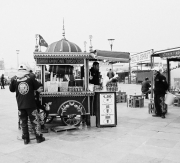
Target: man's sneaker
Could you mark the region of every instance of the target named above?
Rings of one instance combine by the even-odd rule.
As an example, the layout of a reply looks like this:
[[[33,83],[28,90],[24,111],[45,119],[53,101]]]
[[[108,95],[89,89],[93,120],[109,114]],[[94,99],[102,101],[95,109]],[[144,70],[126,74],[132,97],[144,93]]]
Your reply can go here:
[[[165,117],[165,115],[163,115],[160,117],[164,119]]]
[[[154,117],[162,117],[160,115],[154,114],[156,115],[151,115]]]

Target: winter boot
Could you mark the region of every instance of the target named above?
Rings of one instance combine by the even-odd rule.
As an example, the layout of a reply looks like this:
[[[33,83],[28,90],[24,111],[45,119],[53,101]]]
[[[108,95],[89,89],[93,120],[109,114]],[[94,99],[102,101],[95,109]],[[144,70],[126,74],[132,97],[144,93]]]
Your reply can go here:
[[[41,142],[45,141],[45,139],[41,133],[40,135],[36,135],[36,137],[37,143],[41,143]]]
[[[25,145],[29,143],[30,141],[30,139],[29,138],[25,138],[24,141],[24,143]]]
[[[29,143],[30,141],[30,140],[29,136],[22,135],[22,140],[23,138],[24,142],[25,145]]]
[[[161,118],[163,118],[164,120],[165,116],[165,112],[164,114],[163,112]]]

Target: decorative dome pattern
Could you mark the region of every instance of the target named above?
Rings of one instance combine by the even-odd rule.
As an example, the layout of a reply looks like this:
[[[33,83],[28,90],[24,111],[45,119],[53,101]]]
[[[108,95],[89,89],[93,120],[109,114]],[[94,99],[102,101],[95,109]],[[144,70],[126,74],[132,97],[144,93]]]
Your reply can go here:
[[[62,39],[59,41],[53,43],[49,45],[46,51],[47,52],[82,52],[80,48],[76,44],[69,41],[64,38],[65,39]]]

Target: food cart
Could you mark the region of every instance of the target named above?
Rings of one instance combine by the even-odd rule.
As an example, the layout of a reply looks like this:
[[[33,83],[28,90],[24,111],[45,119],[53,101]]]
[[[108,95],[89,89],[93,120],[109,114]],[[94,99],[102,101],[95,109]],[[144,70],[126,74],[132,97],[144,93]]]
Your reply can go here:
[[[36,65],[40,67],[41,71],[41,75],[40,80],[44,87],[44,92],[41,92],[40,96],[42,105],[49,105],[48,116],[52,118],[60,115],[62,121],[66,125],[79,125],[81,121],[81,115],[88,115],[90,112],[90,99],[89,97],[94,95],[94,91],[89,91],[88,86],[89,72],[88,63],[89,59],[93,59],[95,55],[91,53],[75,52],[34,52],[34,58],[36,62]],[[73,72],[71,67],[75,65],[84,65],[84,78],[80,81],[82,81],[78,87],[77,85],[79,82],[75,80],[75,83],[70,86],[64,85],[66,82],[61,81],[61,76],[59,75],[66,74],[71,75]],[[48,70],[48,76],[46,74]]]

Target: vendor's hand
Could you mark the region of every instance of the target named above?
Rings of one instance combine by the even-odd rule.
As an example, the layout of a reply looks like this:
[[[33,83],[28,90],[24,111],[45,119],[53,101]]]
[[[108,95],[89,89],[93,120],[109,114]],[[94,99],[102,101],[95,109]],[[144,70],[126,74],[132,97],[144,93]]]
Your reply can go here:
[[[37,89],[37,91],[40,92],[38,93],[43,92],[43,87],[42,86]]]

